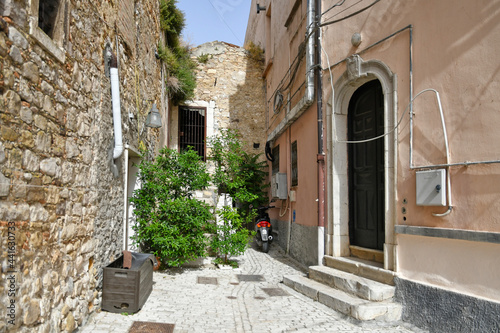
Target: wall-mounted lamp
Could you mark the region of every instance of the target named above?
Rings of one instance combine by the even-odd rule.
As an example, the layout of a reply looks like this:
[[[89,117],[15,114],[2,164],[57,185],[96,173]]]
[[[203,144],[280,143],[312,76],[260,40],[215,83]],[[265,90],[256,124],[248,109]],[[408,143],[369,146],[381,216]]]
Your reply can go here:
[[[158,128],[162,126],[161,117],[161,116],[156,106],[156,103],[154,103],[146,119],[145,126],[153,128]]]
[[[257,14],[261,13],[260,12],[260,11],[264,11],[266,10],[266,6],[260,6],[259,2],[258,4],[257,2]]]
[[[158,128],[162,127],[161,116],[156,106],[156,103],[153,103],[153,104],[150,111],[147,116],[145,121],[139,134],[140,137],[144,131],[146,127],[154,128]]]

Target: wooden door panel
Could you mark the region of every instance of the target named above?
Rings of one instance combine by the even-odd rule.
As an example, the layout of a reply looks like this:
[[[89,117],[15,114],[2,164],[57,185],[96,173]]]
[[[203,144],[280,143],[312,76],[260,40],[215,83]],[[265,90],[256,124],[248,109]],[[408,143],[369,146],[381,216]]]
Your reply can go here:
[[[384,142],[382,138],[377,140],[363,143],[349,144],[349,160],[350,232],[351,243],[363,247],[378,249],[382,249],[385,236],[385,198],[384,184],[385,180],[384,161]],[[379,81],[371,81],[358,89],[354,94],[349,105],[348,118],[348,133],[350,141],[358,141],[373,138],[384,133],[383,95]]]

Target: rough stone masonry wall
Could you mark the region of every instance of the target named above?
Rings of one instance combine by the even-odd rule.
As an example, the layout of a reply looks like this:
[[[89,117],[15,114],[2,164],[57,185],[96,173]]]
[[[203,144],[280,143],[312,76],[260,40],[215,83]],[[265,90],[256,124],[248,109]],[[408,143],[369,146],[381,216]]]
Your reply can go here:
[[[244,149],[249,153],[263,153],[266,140],[264,82],[262,76],[263,66],[262,62],[253,59],[245,49],[234,45],[216,41],[198,46],[192,52],[193,59],[198,62],[196,73],[197,86],[195,90],[195,96],[192,101],[186,101],[186,105],[207,107],[207,140],[211,135],[216,135],[223,129],[237,129],[240,133],[245,144]],[[215,199],[213,191],[208,191],[198,195],[208,201]],[[174,127],[171,132],[173,136],[178,135]],[[198,61],[204,57],[208,57],[206,62]],[[170,142],[175,142],[176,138],[172,137]],[[175,125],[177,118],[171,122]],[[258,147],[254,148],[255,143]]]
[[[123,141],[134,147],[138,146],[138,130],[153,99],[162,109],[160,65],[153,54],[159,37],[158,1],[149,0],[138,2],[134,8],[134,1],[107,1],[100,4],[94,1],[68,1],[67,39],[64,44],[65,60],[62,64],[29,34],[28,23],[31,2],[20,0],[5,0],[0,6],[0,117],[0,231],[1,237],[0,332],[45,332],[74,331],[99,306],[103,267],[120,255],[123,244],[123,155],[114,162],[118,167],[118,174],[114,175],[110,166],[113,161],[110,154],[114,143],[110,83],[104,72],[103,50],[108,42],[119,57]],[[117,30],[115,23],[124,2],[132,5],[132,31]],[[157,150],[158,130],[146,129],[141,139],[152,150]],[[134,37],[125,44],[126,35]]]
[[[205,43],[193,50],[193,57],[197,59],[202,55],[208,56],[206,63],[198,62],[196,74],[197,80],[197,86],[193,100],[194,106],[202,101],[208,103],[214,108],[213,128],[206,131],[216,134],[222,129],[230,128],[238,130],[246,143],[245,150],[252,153],[262,152],[266,141],[264,82],[262,77],[263,63],[259,61],[254,60],[244,48],[221,42]],[[259,148],[253,148],[254,143],[259,144]]]

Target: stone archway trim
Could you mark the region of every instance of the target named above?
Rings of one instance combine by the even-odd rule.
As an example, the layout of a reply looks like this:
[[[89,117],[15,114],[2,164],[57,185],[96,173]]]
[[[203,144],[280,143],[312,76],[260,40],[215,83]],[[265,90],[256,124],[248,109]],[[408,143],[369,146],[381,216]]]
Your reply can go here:
[[[347,152],[347,145],[337,141],[347,141],[347,113],[349,102],[353,93],[363,84],[376,79],[380,81],[384,96],[384,126],[387,132],[394,128],[397,122],[397,76],[383,62],[376,60],[365,61],[358,55],[354,55],[347,59],[347,67],[345,72],[337,81],[334,86],[334,90],[328,98],[326,121],[327,122],[328,176],[328,233],[325,254],[337,257],[350,255],[349,244],[349,229],[348,224],[349,218]],[[396,223],[397,173],[397,130],[384,137],[385,171],[385,232],[384,255],[384,269],[394,270],[396,265],[394,227]]]

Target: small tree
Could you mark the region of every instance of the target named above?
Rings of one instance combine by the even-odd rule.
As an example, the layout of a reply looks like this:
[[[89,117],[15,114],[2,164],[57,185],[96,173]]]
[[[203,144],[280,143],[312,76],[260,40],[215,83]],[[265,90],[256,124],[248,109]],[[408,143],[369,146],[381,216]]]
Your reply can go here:
[[[219,218],[223,221],[216,224],[216,235],[212,240],[211,244],[212,248],[217,250],[218,254],[222,256],[225,263],[228,263],[228,257],[232,255],[238,255],[244,253],[248,243],[248,239],[251,233],[248,229],[242,228],[243,224],[243,219],[236,209],[228,206],[223,206],[218,212]]]
[[[135,234],[133,238],[135,242],[144,252],[152,252],[169,266],[178,266],[188,261],[205,255],[208,241],[204,234],[208,232],[213,232],[213,226],[210,222],[213,218],[210,208],[207,204],[192,198],[193,191],[205,188],[209,183],[210,178],[205,165],[195,151],[191,149],[181,153],[163,147],[154,161],[150,162],[144,159],[139,166],[140,171],[139,176],[141,183],[141,188],[135,191],[131,199],[136,217],[136,223],[133,227]]]
[[[255,215],[255,209],[251,209],[251,205],[258,206],[265,199],[263,188],[265,162],[258,162],[258,155],[252,155],[245,152],[239,134],[236,130],[228,129],[209,139],[208,144],[210,148],[210,159],[214,162],[215,170],[211,180],[218,189],[220,194],[228,195],[238,202],[239,209],[225,207],[218,211],[222,223],[217,223],[217,235],[212,242],[212,248],[225,257],[223,261],[227,262],[228,256],[242,254],[248,244],[248,237],[250,233],[243,225],[251,223]]]

